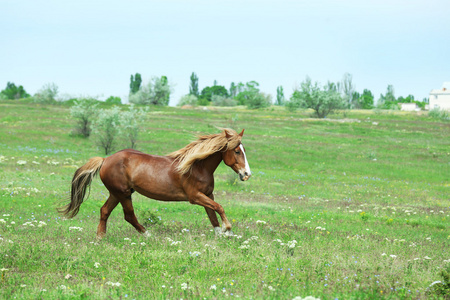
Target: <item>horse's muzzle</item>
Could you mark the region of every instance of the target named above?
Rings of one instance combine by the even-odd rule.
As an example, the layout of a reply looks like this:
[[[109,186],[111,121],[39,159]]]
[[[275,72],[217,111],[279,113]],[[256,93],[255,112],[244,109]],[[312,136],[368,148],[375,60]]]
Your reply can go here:
[[[246,181],[251,177],[251,173],[245,172],[240,172],[239,174],[241,182],[242,181]]]

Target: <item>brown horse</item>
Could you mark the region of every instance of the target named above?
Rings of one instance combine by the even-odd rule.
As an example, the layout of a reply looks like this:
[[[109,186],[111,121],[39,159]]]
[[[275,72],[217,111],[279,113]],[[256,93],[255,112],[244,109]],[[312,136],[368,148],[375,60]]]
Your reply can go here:
[[[237,173],[242,181],[248,180],[252,176],[241,141],[244,131],[239,134],[230,129],[224,129],[221,133],[201,136],[196,140],[185,147],[166,156],[149,155],[132,149],[123,150],[105,158],[99,157],[94,157],[76,171],[72,179],[71,202],[59,210],[70,218],[77,214],[93,178],[98,172],[103,183],[110,193],[109,197],[100,210],[100,221],[97,231],[97,238],[101,238],[105,235],[107,220],[114,208],[121,202],[124,212],[125,220],[135,227],[138,232],[148,234],[147,230],[139,223],[135,215],[132,203],[132,194],[136,191],[145,196],[156,200],[167,201],[187,201],[204,207],[211,223],[217,233],[231,234],[231,225],[226,216],[223,207],[214,200],[213,192],[214,188],[214,180],[213,173],[222,161]],[[223,228],[220,228],[216,212],[221,216]]]

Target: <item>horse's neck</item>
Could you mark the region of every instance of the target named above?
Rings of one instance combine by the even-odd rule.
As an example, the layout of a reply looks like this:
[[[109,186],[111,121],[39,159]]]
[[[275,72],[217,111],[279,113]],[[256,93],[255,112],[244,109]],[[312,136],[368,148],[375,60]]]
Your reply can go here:
[[[213,174],[217,168],[218,166],[222,161],[222,155],[220,152],[216,152],[207,158],[202,161],[201,167],[206,170],[210,173]]]

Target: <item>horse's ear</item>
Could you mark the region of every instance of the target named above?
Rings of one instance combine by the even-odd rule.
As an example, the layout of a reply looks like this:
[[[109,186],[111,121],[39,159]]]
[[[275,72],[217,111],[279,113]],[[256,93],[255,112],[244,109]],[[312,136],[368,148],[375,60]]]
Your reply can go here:
[[[227,130],[224,131],[227,139],[229,139],[233,136],[229,134]]]
[[[244,129],[245,130],[244,128],[239,135],[240,136],[242,137],[244,133]]]

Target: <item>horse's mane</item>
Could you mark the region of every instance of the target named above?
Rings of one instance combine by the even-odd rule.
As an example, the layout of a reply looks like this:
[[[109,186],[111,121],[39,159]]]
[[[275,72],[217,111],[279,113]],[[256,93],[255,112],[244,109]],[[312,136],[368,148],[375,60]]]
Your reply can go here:
[[[181,174],[185,174],[189,172],[196,161],[202,160],[219,151],[225,151],[230,148],[237,148],[241,142],[241,136],[231,129],[224,128],[222,132],[218,134],[203,135],[199,136],[197,140],[192,142],[183,148],[167,155],[167,156],[175,159],[178,164],[176,168]]]

